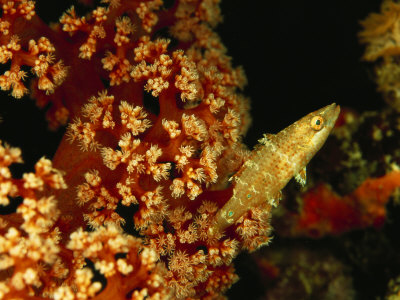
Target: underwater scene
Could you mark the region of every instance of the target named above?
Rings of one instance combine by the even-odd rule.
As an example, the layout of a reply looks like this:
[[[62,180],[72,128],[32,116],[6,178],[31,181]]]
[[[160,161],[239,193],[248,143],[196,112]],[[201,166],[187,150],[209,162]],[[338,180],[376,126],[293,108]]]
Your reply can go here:
[[[161,299],[400,300],[400,0],[287,1],[191,0],[91,0],[59,1],[0,0],[0,207],[0,299]]]

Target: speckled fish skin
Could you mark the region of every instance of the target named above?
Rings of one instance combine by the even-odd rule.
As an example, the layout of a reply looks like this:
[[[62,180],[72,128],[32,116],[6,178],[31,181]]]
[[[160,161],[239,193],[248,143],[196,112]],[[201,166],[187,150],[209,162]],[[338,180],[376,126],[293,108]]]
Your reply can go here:
[[[216,222],[214,229],[222,231],[235,222],[249,209],[260,205],[267,201],[269,204],[275,206],[279,200],[281,188],[282,190],[291,178],[303,170],[308,163],[325,142],[333,128],[340,111],[340,107],[334,103],[307,115],[275,135],[264,135],[264,138],[259,140],[260,143],[252,152],[249,157],[237,173],[232,179],[234,184],[233,195],[229,201],[220,209],[216,216]],[[317,130],[312,122],[316,122],[317,119],[317,125],[322,124],[321,128]]]

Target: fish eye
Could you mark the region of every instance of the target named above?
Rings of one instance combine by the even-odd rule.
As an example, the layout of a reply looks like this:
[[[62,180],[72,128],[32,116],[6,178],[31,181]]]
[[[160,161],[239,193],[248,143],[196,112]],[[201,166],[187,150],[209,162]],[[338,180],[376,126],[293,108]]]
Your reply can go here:
[[[311,123],[310,124],[312,128],[313,129],[317,131],[321,130],[323,126],[324,121],[322,117],[320,116],[315,116],[311,119]]]

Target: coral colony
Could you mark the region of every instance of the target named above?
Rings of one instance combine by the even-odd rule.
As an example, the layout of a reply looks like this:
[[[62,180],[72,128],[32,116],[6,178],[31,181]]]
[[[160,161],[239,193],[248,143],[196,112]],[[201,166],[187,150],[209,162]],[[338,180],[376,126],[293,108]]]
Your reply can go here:
[[[19,180],[12,177],[9,165],[23,162],[20,150],[3,143],[1,149],[1,204],[7,206],[18,196],[23,199],[16,212],[1,217],[1,268],[0,299],[124,299],[217,298],[237,280],[231,260],[243,249],[254,250],[269,242],[271,207],[278,204],[280,191],[291,177],[300,172],[324,142],[332,128],[340,109],[334,104],[308,115],[274,137],[265,137],[256,151],[250,154],[239,140],[249,126],[248,101],[238,92],[246,82],[242,69],[233,69],[218,36],[211,30],[221,19],[217,1],[175,1],[172,7],[166,9],[161,0],[147,1],[103,0],[99,6],[85,16],[79,16],[73,6],[60,17],[59,23],[48,26],[36,16],[34,1],[2,1],[0,60],[11,67],[0,77],[0,87],[18,99],[29,92],[40,107],[51,106],[46,115],[51,128],[70,123],[53,161],[43,158],[37,162],[34,173],[26,173]],[[125,207],[135,207],[130,217],[134,222],[135,236],[125,233],[122,228],[126,221],[119,213]],[[159,112],[144,108],[144,96],[147,92],[158,102]],[[157,32],[168,27],[171,39],[157,37]],[[34,75],[28,90],[26,80],[28,67]],[[79,84],[88,76],[91,84]],[[233,184],[228,182],[231,175],[236,173]],[[258,174],[257,180],[252,182],[251,173]],[[95,273],[104,278],[103,283],[95,278]],[[295,159],[290,157],[295,148]]]
[[[167,6],[163,1],[104,0],[85,14],[79,14],[73,6],[60,16],[58,23],[46,24],[35,14],[35,1],[2,1],[0,24],[0,62],[8,69],[0,77],[0,88],[16,99],[30,94],[39,107],[46,107],[48,124],[52,130],[66,125],[67,130],[52,160],[41,158],[32,171],[19,177],[12,175],[12,166],[23,161],[23,152],[2,140],[0,146],[0,205],[17,207],[0,217],[0,299],[220,299],[229,287],[238,280],[232,261],[243,250],[253,251],[270,242],[272,208],[279,205],[282,189],[292,177],[304,185],[306,165],[325,142],[339,115],[339,106],[332,104],[309,114],[275,135],[265,135],[252,153],[240,142],[250,124],[248,100],[240,93],[247,81],[241,68],[234,68],[214,28],[221,20],[218,0],[177,0]],[[304,198],[303,210],[290,217],[285,231],[290,235],[340,234],[353,228],[382,224],[385,216],[384,205],[399,183],[398,172],[393,171],[380,178],[369,178],[346,196],[340,197],[326,184],[311,186]],[[273,263],[262,258],[259,263],[275,274],[279,273]],[[338,127],[335,135],[345,140],[353,133]],[[346,215],[333,215],[331,207],[340,207]],[[353,219],[353,223],[339,223],[344,217]],[[381,17],[373,16],[371,24],[379,23]],[[356,214],[354,202],[363,209]],[[371,35],[364,34],[365,41],[370,42]],[[399,8],[393,3],[386,10]],[[382,186],[388,186],[384,193],[380,193]],[[88,6],[93,1],[80,1]],[[350,125],[342,122],[342,128]]]

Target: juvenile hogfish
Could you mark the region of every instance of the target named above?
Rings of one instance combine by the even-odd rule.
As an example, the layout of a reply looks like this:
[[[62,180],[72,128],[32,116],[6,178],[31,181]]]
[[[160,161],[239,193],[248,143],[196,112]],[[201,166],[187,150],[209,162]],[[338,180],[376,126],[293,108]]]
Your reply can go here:
[[[276,206],[282,190],[293,176],[303,185],[305,182],[305,167],[311,159],[322,146],[330,133],[338,117],[340,110],[339,106],[334,103],[307,115],[275,135],[266,135],[259,140],[260,144],[252,152],[249,157],[232,179],[234,183],[233,195],[230,199],[218,212],[216,216],[216,223],[214,229],[222,231],[235,222],[251,208],[259,205],[267,201],[272,205]]]

